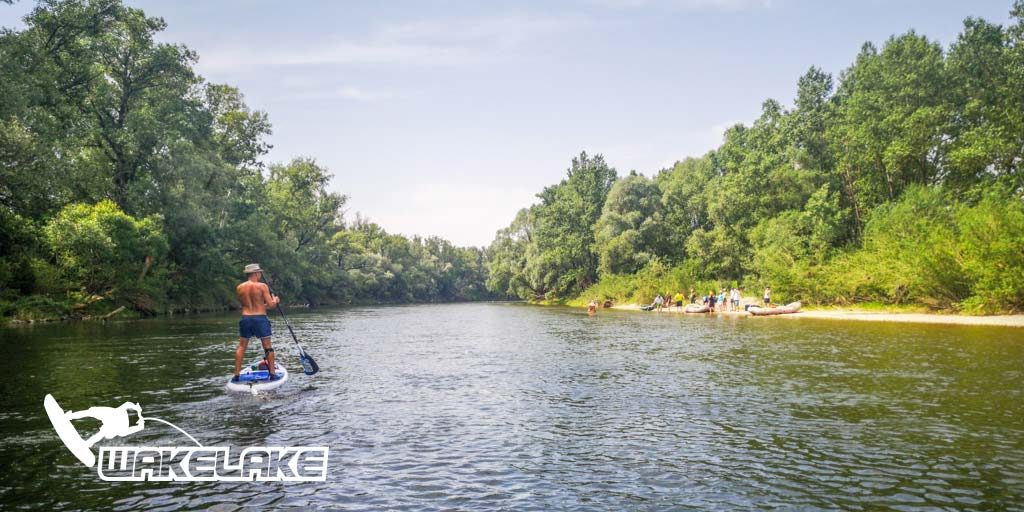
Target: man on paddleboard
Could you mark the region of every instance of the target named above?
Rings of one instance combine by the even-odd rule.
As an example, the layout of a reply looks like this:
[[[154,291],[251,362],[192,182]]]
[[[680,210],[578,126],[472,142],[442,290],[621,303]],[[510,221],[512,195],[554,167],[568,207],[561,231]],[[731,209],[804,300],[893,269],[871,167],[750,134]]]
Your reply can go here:
[[[261,282],[262,269],[256,263],[245,266],[244,270],[247,280],[238,285],[236,289],[237,296],[242,306],[242,318],[239,323],[239,344],[235,354],[235,370],[232,382],[238,381],[244,355],[250,338],[257,337],[261,339],[271,381],[278,377],[275,374],[275,361],[274,350],[271,344],[271,324],[267,316],[266,308],[276,306],[279,302],[279,297],[271,295],[268,285]]]

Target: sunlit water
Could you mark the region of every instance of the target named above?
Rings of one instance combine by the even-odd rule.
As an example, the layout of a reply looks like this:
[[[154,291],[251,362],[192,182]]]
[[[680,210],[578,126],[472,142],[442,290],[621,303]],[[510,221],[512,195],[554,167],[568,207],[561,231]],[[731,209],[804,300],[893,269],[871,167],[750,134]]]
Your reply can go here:
[[[462,304],[296,312],[292,323],[323,371],[312,378],[301,374],[291,342],[277,336],[278,356],[295,374],[280,392],[259,396],[226,393],[223,386],[232,366],[236,318],[225,316],[103,324],[56,325],[1,330],[4,363],[0,383],[0,509],[233,510],[242,507],[300,507],[353,510],[638,510],[780,507],[788,509],[966,508],[1024,510],[1024,329],[831,322],[781,318],[722,318],[603,311],[593,318],[578,310],[506,304]],[[311,483],[109,483],[76,461],[55,435],[41,405],[44,394],[51,392],[66,409],[140,401],[146,415],[173,421],[208,445],[325,445],[331,447],[328,481]],[[156,423],[119,444],[162,446],[190,444],[179,433]]]

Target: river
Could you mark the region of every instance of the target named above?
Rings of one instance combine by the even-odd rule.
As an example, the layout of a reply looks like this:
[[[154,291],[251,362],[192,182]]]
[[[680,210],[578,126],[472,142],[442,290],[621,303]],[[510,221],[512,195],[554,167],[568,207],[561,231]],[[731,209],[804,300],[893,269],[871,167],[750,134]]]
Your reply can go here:
[[[277,354],[294,373],[282,390],[255,396],[225,391],[237,335],[236,316],[203,316],[128,322],[47,325],[1,329],[4,365],[0,383],[0,509],[89,510],[234,510],[240,507],[300,507],[349,510],[654,510],[776,507],[805,509],[946,508],[1024,510],[1024,330],[973,326],[898,325],[800,319],[685,316],[603,311],[591,318],[578,309],[482,303],[294,311],[295,330],[323,371],[312,377],[303,375],[283,325],[275,320]],[[183,428],[207,446],[327,446],[331,449],[326,482],[105,482],[74,458],[57,437],[42,407],[48,392],[67,410],[139,402],[146,417],[159,417]],[[112,444],[148,446],[187,446],[190,442],[170,427],[148,421],[145,430]],[[74,424],[85,434],[99,425],[82,419]]]

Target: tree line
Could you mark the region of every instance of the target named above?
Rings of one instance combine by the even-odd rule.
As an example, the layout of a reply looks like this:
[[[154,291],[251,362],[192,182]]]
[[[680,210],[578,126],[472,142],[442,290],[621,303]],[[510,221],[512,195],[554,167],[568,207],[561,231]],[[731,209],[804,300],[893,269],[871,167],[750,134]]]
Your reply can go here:
[[[243,264],[256,261],[269,270],[287,301],[315,304],[359,302],[458,301],[492,297],[486,289],[486,255],[482,249],[457,247],[444,239],[392,235],[365,218],[343,219],[346,197],[329,189],[330,172],[311,158],[298,158],[283,164],[264,165],[271,125],[267,113],[249,108],[239,90],[228,85],[209,83],[194,71],[198,55],[184,45],[158,42],[156,37],[166,26],[164,21],[115,0],[43,0],[26,16],[24,29],[0,31],[0,317],[30,318],[84,316],[127,306],[143,314],[231,307]]]
[[[539,202],[522,210],[488,247],[489,289],[529,299],[650,301],[656,292],[772,286],[776,296],[821,304],[877,303],[908,304],[974,312],[1021,311],[1024,304],[1024,0],[1012,4],[1008,26],[968,17],[958,38],[947,48],[913,30],[890,38],[880,47],[866,42],[852,64],[836,77],[814,66],[799,78],[791,106],[769,99],[753,124],[729,127],[720,146],[698,158],[688,158],[649,177],[632,172],[621,178],[601,157],[582,154],[573,161],[565,179],[538,194]]]

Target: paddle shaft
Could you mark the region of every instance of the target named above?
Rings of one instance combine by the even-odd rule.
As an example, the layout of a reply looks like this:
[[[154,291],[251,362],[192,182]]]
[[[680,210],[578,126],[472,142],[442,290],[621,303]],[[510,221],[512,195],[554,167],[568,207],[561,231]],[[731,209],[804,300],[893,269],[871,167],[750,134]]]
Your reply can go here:
[[[277,310],[284,320],[287,328],[294,342],[298,345],[300,352],[304,354],[304,351],[295,334],[286,314],[285,313],[283,308],[280,303],[279,299],[278,297],[278,301],[275,305]],[[273,289],[269,283],[269,279],[265,279],[264,281],[267,285],[271,295],[276,295],[273,290]]]
[[[277,310],[284,320],[287,328],[298,349],[304,372],[308,375],[312,375],[318,372],[319,368],[315,361],[312,357],[307,354],[298,340],[283,308],[280,303],[280,297],[275,305]],[[267,277],[264,281],[270,291],[271,295],[275,295]]]

